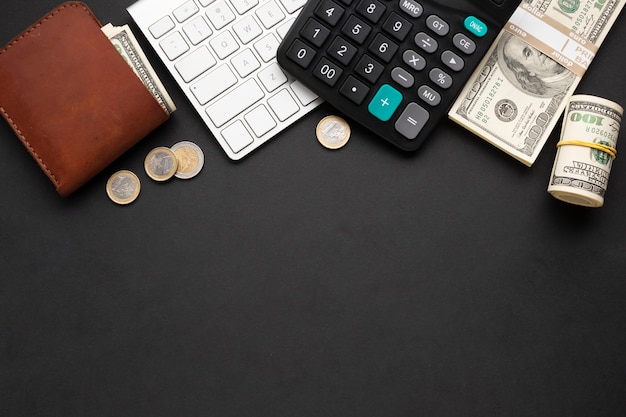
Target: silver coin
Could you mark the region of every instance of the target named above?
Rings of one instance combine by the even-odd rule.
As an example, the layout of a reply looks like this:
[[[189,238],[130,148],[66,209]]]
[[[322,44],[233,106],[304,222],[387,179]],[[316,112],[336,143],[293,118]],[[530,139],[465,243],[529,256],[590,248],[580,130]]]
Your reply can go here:
[[[107,182],[106,189],[109,198],[114,202],[121,205],[125,205],[133,202],[138,196],[141,188],[139,179],[133,172],[126,170],[120,170],[112,175]]]
[[[343,119],[337,116],[331,116],[324,117],[318,124],[316,130],[316,135],[319,142],[325,147],[329,149],[338,149],[346,145],[350,137],[351,132],[349,124]]]
[[[181,141],[172,146],[171,149],[174,153],[177,159],[178,165],[175,175],[177,178],[184,179],[189,179],[195,177],[202,169],[204,165],[204,155],[199,146],[192,142],[188,141]]]
[[[144,164],[145,170],[149,177],[156,181],[162,182],[168,180],[174,176],[177,170],[178,162],[175,154],[171,149],[164,147],[157,147],[150,152],[146,157]]]

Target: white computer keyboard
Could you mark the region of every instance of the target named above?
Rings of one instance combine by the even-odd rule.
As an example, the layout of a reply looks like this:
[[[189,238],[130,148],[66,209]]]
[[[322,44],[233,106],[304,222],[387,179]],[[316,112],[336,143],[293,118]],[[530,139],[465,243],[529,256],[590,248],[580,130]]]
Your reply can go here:
[[[140,0],[128,7],[129,13],[226,153],[232,160],[239,160],[315,108],[323,101],[319,97],[281,70],[276,61],[276,52],[280,42],[307,0]]]

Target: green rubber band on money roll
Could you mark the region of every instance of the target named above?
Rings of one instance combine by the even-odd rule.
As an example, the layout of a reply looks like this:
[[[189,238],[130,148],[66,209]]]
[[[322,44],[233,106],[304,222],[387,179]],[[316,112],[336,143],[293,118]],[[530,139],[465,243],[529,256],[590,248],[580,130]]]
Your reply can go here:
[[[557,143],[557,148],[563,146],[571,145],[575,146],[579,146],[588,147],[599,151],[604,152],[610,156],[613,161],[616,157],[617,153],[617,149],[611,146],[600,143],[590,142],[579,140],[563,140]]]

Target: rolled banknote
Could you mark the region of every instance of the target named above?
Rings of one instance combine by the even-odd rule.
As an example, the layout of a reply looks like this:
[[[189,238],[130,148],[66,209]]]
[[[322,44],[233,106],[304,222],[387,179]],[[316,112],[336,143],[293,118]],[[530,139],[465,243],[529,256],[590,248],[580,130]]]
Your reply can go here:
[[[107,36],[114,46],[157,101],[166,113],[170,114],[176,110],[174,103],[148,60],[131,30],[128,25],[120,26],[114,26],[110,23],[102,27],[103,33]]]
[[[524,0],[513,14],[451,108],[449,115],[451,119],[529,166],[533,164],[564,111],[567,100],[571,97],[623,7],[626,0]]]
[[[616,145],[623,115],[623,108],[618,104],[602,98],[586,95],[573,95],[567,104],[561,136],[548,188],[548,192],[558,199],[573,204],[589,207],[601,207],[604,203],[604,199],[613,162],[617,154]]]

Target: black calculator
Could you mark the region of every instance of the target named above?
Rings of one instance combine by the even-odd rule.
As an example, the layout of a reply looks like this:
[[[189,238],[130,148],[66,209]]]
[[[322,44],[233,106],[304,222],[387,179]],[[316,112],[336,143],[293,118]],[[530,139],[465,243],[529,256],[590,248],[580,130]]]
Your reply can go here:
[[[281,43],[277,55],[278,63],[294,77],[350,119],[361,124],[376,134],[404,150],[411,151],[418,149],[440,119],[445,116],[464,85],[507,21],[519,4],[519,0],[309,0]]]

